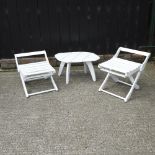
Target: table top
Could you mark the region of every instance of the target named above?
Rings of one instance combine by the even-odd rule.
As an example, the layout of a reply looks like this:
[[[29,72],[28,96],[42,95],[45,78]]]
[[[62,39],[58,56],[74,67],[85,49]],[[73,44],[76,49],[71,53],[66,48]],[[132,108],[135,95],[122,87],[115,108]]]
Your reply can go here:
[[[90,52],[79,51],[77,52],[71,52],[59,53],[55,55],[55,58],[60,61],[62,62],[69,63],[85,62],[97,61],[97,60],[101,58],[99,56],[95,54]]]

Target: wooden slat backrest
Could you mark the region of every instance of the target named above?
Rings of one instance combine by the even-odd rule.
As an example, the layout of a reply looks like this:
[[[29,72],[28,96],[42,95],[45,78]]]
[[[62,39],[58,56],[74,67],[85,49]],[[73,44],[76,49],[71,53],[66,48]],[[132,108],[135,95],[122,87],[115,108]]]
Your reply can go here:
[[[122,50],[122,52],[125,52],[135,54],[145,56],[146,57],[143,62],[140,69],[142,71],[145,67],[146,64],[148,60],[151,55],[151,53],[137,50],[127,48],[121,47],[119,47],[115,55],[114,56],[114,57],[118,57],[118,56]]]
[[[16,63],[17,69],[19,72],[19,67],[18,58],[27,57],[40,55],[44,55],[45,58],[47,62],[49,62],[47,56],[46,52],[44,49],[43,51],[39,51],[31,52],[24,53],[14,54]]]

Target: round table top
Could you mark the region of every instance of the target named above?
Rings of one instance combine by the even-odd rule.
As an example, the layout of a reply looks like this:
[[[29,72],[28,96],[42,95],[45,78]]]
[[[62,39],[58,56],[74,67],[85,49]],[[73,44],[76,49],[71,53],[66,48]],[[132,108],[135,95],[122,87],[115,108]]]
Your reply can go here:
[[[89,62],[96,61],[101,58],[97,55],[93,53],[89,52],[77,51],[79,52],[71,52],[59,53],[55,55],[55,58],[60,61],[63,62],[68,63],[72,63],[85,62]]]

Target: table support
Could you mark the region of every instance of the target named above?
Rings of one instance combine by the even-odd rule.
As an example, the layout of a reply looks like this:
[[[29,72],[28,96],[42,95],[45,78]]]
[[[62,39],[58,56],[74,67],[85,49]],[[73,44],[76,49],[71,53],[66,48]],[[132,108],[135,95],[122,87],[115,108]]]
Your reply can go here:
[[[58,76],[60,76],[63,70],[65,64],[66,63],[62,62],[61,61],[59,69]]]
[[[84,65],[84,66],[83,70],[86,75],[89,71],[93,81],[96,81],[96,77],[95,72],[93,65],[93,63],[91,62],[97,61],[99,58],[100,57],[95,54],[90,52],[80,51],[76,51],[78,52],[69,52],[59,53],[55,55],[55,58],[61,62],[59,67],[58,76],[62,76],[61,75],[65,66],[66,63],[67,65],[65,71],[66,69],[66,84],[68,84],[70,79],[70,74],[71,64],[73,63],[77,64],[75,63],[83,63]]]
[[[92,62],[86,62],[87,65],[89,69],[90,73],[92,77],[92,80],[95,81],[96,81],[96,77],[94,69]]]
[[[88,67],[86,63],[84,61],[84,73],[87,73],[88,71]]]

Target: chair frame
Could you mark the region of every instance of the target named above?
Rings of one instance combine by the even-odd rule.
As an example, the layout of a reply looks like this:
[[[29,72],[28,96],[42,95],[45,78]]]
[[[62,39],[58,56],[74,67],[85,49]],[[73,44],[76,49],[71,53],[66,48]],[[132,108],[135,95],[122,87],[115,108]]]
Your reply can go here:
[[[146,63],[147,63],[149,58],[151,54],[147,52],[140,51],[127,48],[121,47],[119,47],[116,53],[113,57],[114,58],[118,58],[119,55],[121,51],[124,52],[130,53],[133,54],[142,55],[140,56],[145,56],[145,58],[143,62],[144,63],[141,63],[140,67],[136,72],[132,72],[132,71],[124,75],[117,72],[117,70],[115,71],[108,70],[104,68],[101,68],[100,66],[100,70],[103,71],[107,72],[107,74],[105,78],[105,79],[101,85],[99,89],[99,91],[101,91],[116,97],[121,99],[125,101],[123,102],[127,102],[130,98],[132,94],[134,89],[138,89],[140,88],[138,84],[137,83],[138,79],[139,80],[141,74],[145,67]],[[105,91],[106,85],[106,84],[108,80],[111,77],[114,82],[117,82],[122,83],[131,87],[129,91],[126,96],[127,97],[123,97],[106,90]],[[123,81],[118,79],[118,77],[129,78],[129,79],[131,83],[132,84]],[[137,74],[136,75],[134,79],[133,74]]]
[[[21,66],[18,61],[19,58],[34,56],[40,55],[44,55],[46,61],[43,61],[47,63],[47,65],[50,65],[47,55],[45,50],[42,51],[38,51],[25,53],[14,54],[15,58],[15,60],[18,72],[20,73],[20,77],[22,82],[23,87],[26,97],[29,97],[30,96],[39,94],[52,91],[58,91],[57,85],[56,84],[53,78],[53,75],[54,73],[50,71],[49,72],[45,71],[41,71],[35,74],[35,73],[27,75],[26,74],[25,78],[20,70],[20,66]],[[45,79],[49,78],[50,76],[51,82],[54,88],[52,89],[50,89],[42,91],[32,93],[28,93],[27,88],[25,82],[26,82],[39,79]],[[38,62],[34,62],[33,64],[36,64],[36,67]],[[29,69],[31,70],[32,69],[33,71],[33,68],[30,67]],[[29,64],[31,64],[30,62]]]

